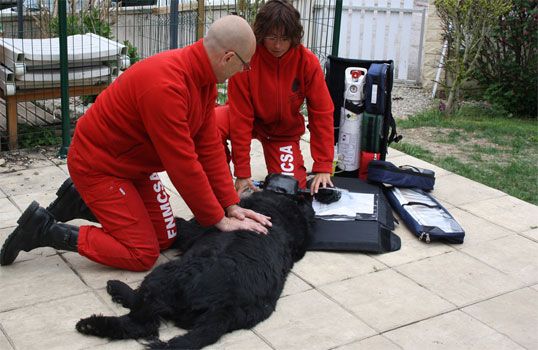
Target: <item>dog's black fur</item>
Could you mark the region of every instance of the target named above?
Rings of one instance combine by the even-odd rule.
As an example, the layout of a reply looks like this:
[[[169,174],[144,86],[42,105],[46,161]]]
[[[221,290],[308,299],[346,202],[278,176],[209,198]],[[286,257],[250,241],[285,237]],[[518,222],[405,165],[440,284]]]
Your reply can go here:
[[[185,252],[182,257],[159,266],[146,276],[138,289],[134,290],[122,282],[115,280],[108,281],[107,290],[113,300],[130,309],[128,314],[118,317],[96,315],[80,320],[75,327],[81,333],[114,339],[145,338],[150,348],[169,349],[198,349],[216,342],[224,334],[234,330],[251,328],[271,315],[281,294],[287,276],[294,263],[304,257],[314,220],[314,213],[309,200],[301,197],[279,194],[262,190],[242,200],[240,205],[271,217],[272,227],[267,236],[247,231],[221,232],[215,229],[204,229],[190,222],[178,218],[179,237],[176,246]],[[178,327],[189,329],[188,333],[172,338],[168,343],[158,340],[158,330],[161,318],[173,321]]]

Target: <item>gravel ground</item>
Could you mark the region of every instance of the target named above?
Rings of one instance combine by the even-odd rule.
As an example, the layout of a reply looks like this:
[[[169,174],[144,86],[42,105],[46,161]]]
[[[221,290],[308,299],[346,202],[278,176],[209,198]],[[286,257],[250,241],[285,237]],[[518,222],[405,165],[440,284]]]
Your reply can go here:
[[[413,115],[433,107],[434,103],[431,97],[431,92],[420,88],[400,85],[394,85],[392,93],[392,113],[395,119],[405,119]]]

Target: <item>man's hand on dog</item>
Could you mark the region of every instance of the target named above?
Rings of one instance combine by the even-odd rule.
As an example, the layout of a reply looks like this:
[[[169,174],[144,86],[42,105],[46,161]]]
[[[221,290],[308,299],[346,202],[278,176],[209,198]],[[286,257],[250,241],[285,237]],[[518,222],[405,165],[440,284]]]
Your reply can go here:
[[[220,231],[230,231],[240,229],[248,230],[267,235],[268,231],[267,227],[271,227],[270,217],[257,213],[249,209],[243,208],[237,205],[233,205],[226,208],[226,216],[215,225]]]

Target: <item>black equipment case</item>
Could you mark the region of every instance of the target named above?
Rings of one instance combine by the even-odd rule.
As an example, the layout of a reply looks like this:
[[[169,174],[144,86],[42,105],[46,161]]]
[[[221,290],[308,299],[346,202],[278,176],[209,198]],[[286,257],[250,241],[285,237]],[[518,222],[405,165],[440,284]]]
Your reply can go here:
[[[345,70],[349,67],[355,67],[364,68],[370,71],[370,67],[375,64],[371,74],[366,76],[366,84],[376,83],[381,84],[377,88],[376,104],[366,104],[367,108],[375,113],[382,112],[383,120],[380,133],[373,137],[379,137],[379,151],[381,160],[385,160],[388,146],[391,142],[398,142],[402,137],[397,135],[395,122],[391,112],[391,96],[393,81],[394,64],[392,60],[365,60],[342,58],[329,55],[325,64],[326,74],[326,81],[334,106],[334,134],[335,143],[338,139],[338,135],[341,115],[341,109],[344,103],[345,79]],[[358,171],[337,171],[337,176],[358,178]],[[365,99],[372,98],[366,90]]]
[[[374,253],[381,253],[399,250],[401,246],[400,238],[391,231],[394,229],[394,218],[391,208],[380,187],[366,183],[358,179],[353,179],[340,177],[337,177],[332,180],[336,187],[359,193],[370,193],[376,195],[376,200],[377,210],[376,219],[341,221],[331,221],[317,218],[312,239],[309,246],[308,250],[319,251],[327,250],[330,251],[356,251]]]

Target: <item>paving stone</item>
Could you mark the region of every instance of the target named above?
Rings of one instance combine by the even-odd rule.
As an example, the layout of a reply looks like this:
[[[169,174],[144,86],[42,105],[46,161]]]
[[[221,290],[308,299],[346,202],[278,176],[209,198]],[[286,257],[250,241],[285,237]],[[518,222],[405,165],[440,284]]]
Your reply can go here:
[[[386,158],[387,158],[387,161],[391,161],[397,157],[408,156],[408,155],[394,148],[390,147],[389,146],[388,150]]]
[[[479,201],[506,196],[506,194],[498,190],[491,188],[455,174],[450,174],[436,179],[435,189],[431,192],[435,197],[446,201],[456,206],[458,206]]]
[[[25,170],[29,168],[40,168],[52,166],[55,166],[55,162],[49,159],[45,155],[35,152],[27,153],[27,150],[20,150],[18,155],[11,151],[9,157],[12,160],[7,163],[3,163],[0,167],[0,177],[4,174],[12,173],[18,171]],[[4,155],[0,155],[0,158],[4,158]]]
[[[456,218],[467,232],[464,245],[428,244],[419,241],[403,224],[394,231],[402,238],[402,249],[396,252],[381,254],[308,253],[289,276],[275,314],[253,330],[234,331],[209,349],[388,349],[505,349],[536,348],[538,343],[535,333],[538,288],[537,277],[538,207],[458,176],[391,148],[387,159],[397,165],[408,164],[434,170],[436,174],[435,196]],[[119,279],[136,288],[147,273],[136,273],[107,268],[71,252],[61,252],[59,257],[53,248],[40,248],[27,253],[22,251],[14,264],[0,269],[0,349],[143,349],[142,345],[133,340],[111,342],[104,339],[82,336],[73,329],[77,319],[96,313],[123,314],[128,310],[112,303],[104,288],[108,279]],[[55,198],[55,192],[68,175],[66,163],[51,161],[60,165],[32,164],[38,168],[0,174],[0,244],[11,233],[21,212],[34,199],[44,206]],[[263,180],[267,174],[261,144],[254,139],[251,150],[253,179]],[[189,218],[192,214],[171,183],[165,172],[160,176],[167,187],[175,215]],[[169,324],[162,324],[161,339],[167,339],[186,332]],[[302,140],[301,144],[307,170],[311,170],[310,144]],[[175,258],[175,249],[162,253],[159,263]],[[73,220],[74,225],[88,224],[83,220]],[[462,312],[453,310],[456,305],[465,307]],[[374,329],[390,331],[379,336]],[[313,289],[311,285],[321,286],[321,292]]]
[[[68,224],[80,227],[81,226],[89,226],[102,227],[99,223],[86,220],[82,219],[74,219],[68,222],[70,223]]]
[[[337,252],[307,252],[304,258],[294,265],[293,271],[302,278],[314,286],[318,286],[333,282],[342,280],[380,270],[387,268],[384,264],[363,253]]]
[[[56,193],[55,195],[56,189],[55,191],[24,194],[22,194],[11,196],[12,201],[14,202],[19,209],[19,217],[25,209],[34,201],[38,202],[42,207],[46,208],[53,200],[57,198]]]
[[[257,180],[264,180],[267,174],[267,169],[263,152],[263,149],[260,142],[257,140],[253,140],[251,144],[251,148],[250,157],[251,161],[250,165],[251,171],[251,175],[252,179]],[[231,165],[232,174],[236,174],[233,171],[233,162],[231,162],[232,166]]]
[[[281,295],[282,297],[285,296],[296,294],[312,289],[312,287],[294,274],[292,271],[291,273],[289,273]]]
[[[193,217],[193,214],[185,202],[182,197],[177,194],[168,192],[170,195],[170,204],[175,217],[180,217],[185,219],[188,220]]]
[[[276,311],[266,320],[255,327],[254,331],[270,343],[274,349],[297,350],[307,349],[312,350],[333,348],[375,334],[374,330],[361,321],[315,290],[313,290],[281,298],[278,302]]]
[[[311,154],[311,146],[309,142],[301,141],[300,144],[301,149],[304,161],[304,165],[308,173],[312,171],[313,161]]]
[[[528,349],[536,349],[538,346],[538,291],[531,288],[526,288],[517,290],[483,302],[472,305],[462,310],[501,333],[507,336],[517,343]]]
[[[175,193],[175,194],[179,194],[177,190],[170,179],[166,171],[162,171],[164,172],[159,172],[158,174],[161,180],[161,181],[166,188],[168,194]]]
[[[513,197],[507,196],[485,200],[476,200],[472,203],[465,204],[461,208],[500,226],[504,227],[510,230],[518,232],[525,232],[534,229],[538,227],[538,206],[533,205]]]
[[[4,333],[0,332],[0,349],[9,350],[14,350],[13,348],[6,337],[5,337]]]
[[[0,289],[0,310],[8,310],[54,299],[61,299],[67,296],[83,293],[89,289],[66,264],[59,256],[55,255],[56,256],[44,257],[27,261],[17,261],[11,265],[0,267],[0,278],[2,286]]]
[[[347,280],[327,285],[320,288],[325,293],[344,307],[350,310],[367,324],[379,332],[388,330],[414,322],[454,309],[453,305],[409,279],[393,270],[385,270],[378,272],[372,273]]]
[[[64,257],[69,264],[76,270],[82,280],[89,286],[94,289],[104,288],[109,279],[119,280],[128,284],[135,282],[139,282],[150,272],[136,272],[121,270],[105,266],[87,259],[87,258],[75,253],[70,252],[64,254]],[[153,268],[169,260],[161,254]]]
[[[505,274],[459,251],[455,251],[396,267],[397,270],[438,295],[461,307],[473,303],[484,300],[521,287],[523,283],[511,276]]]
[[[107,342],[108,340],[96,337],[85,336],[79,333],[75,329],[76,322],[81,318],[89,316],[95,313],[107,313],[107,309],[93,293],[85,293],[78,295],[72,296],[13,310],[8,312],[0,313],[0,322],[17,349],[86,349]],[[50,281],[41,281],[45,284],[50,285]],[[61,287],[66,288],[69,284],[65,283]]]
[[[521,235],[532,240],[536,242],[538,242],[538,228],[535,228],[528,231],[522,232]]]
[[[336,348],[335,350],[401,350],[401,348],[386,338],[380,335],[372,337],[366,339]]]
[[[509,230],[504,227],[494,224],[489,221],[479,217],[473,214],[458,208],[451,208],[450,212],[465,231],[464,244],[456,244],[450,245],[456,249],[462,249],[466,247],[487,241],[496,239],[507,236],[514,235],[515,232]]]
[[[384,334],[388,338],[405,350],[427,349],[450,350],[456,349],[461,350],[473,349],[478,350],[488,349],[505,350],[523,350],[523,348],[502,334],[497,332],[484,324],[458,310],[397,329]]]
[[[146,348],[135,340],[114,340],[102,345],[92,346],[86,349],[97,350],[145,350]]]
[[[12,227],[17,226],[17,221],[21,215],[21,211],[7,198],[0,198],[0,228]]]
[[[394,233],[400,237],[402,243],[400,250],[394,252],[372,255],[371,256],[387,265],[392,267],[400,265],[449,252],[454,251],[454,248],[449,245],[439,242],[434,242],[428,243],[421,241],[400,221],[402,223],[395,228]]]
[[[256,335],[253,331],[249,330],[239,330],[228,334],[224,335],[218,342],[214,344],[204,348],[204,350],[271,350],[271,347]]]
[[[192,212],[183,199],[178,193],[178,191],[173,185],[171,181],[166,173],[160,173],[161,180],[166,188],[167,193],[170,197],[170,203],[175,217],[180,217],[188,220],[193,217]]]
[[[59,161],[54,161],[54,162],[65,174],[69,176],[69,171],[65,160],[61,160]]]
[[[509,275],[517,278],[528,285],[538,283],[538,243],[517,235],[512,235],[506,237],[463,248],[462,251]]]
[[[47,193],[54,193],[64,181],[67,177],[65,173],[62,170],[55,166],[49,166],[47,167],[23,170],[18,172],[7,174],[0,174],[0,187],[5,194],[9,196],[14,196],[22,194]]]

